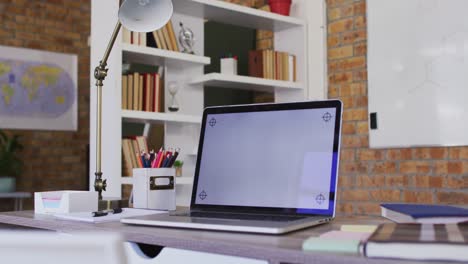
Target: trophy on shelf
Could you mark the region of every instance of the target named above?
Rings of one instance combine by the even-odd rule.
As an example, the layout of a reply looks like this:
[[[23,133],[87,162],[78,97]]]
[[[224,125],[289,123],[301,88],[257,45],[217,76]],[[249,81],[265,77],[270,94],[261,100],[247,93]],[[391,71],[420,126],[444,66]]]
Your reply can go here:
[[[168,85],[168,90],[171,96],[171,104],[168,108],[169,111],[172,112],[176,112],[179,110],[179,106],[177,102],[177,100],[175,96],[178,91],[179,87],[177,83],[175,82],[169,82]]]
[[[180,26],[181,28],[179,32],[179,42],[183,48],[182,53],[194,54],[193,47],[195,43],[194,34],[192,30],[184,26],[182,22],[180,22]]]

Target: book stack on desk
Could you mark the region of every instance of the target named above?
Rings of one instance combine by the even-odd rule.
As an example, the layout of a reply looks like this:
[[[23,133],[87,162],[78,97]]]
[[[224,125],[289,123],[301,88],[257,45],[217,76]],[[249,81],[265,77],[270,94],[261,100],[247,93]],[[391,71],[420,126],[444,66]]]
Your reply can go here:
[[[468,262],[468,222],[456,224],[397,224],[393,223],[380,225],[379,227],[366,242],[363,247],[364,255],[368,257],[405,259],[435,261],[457,261]]]
[[[421,260],[436,261],[468,261],[468,210],[462,208],[450,206],[438,205],[404,204],[381,204],[382,216],[395,222],[396,223],[383,224],[373,233],[367,241],[362,244],[363,252],[365,256],[373,258],[387,258]]]

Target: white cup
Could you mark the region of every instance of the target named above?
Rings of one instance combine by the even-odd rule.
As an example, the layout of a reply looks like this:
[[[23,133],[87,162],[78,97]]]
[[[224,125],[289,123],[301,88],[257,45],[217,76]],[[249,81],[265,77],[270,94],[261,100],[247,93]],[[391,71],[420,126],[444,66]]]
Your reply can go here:
[[[220,60],[221,66],[221,73],[224,74],[236,75],[238,74],[237,67],[237,60],[233,58],[223,58]]]

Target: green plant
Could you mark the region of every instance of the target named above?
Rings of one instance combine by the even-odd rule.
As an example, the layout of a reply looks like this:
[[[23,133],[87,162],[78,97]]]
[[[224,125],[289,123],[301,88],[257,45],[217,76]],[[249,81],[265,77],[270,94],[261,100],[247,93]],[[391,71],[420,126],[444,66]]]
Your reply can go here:
[[[2,131],[0,131],[0,176],[16,176],[20,174],[22,169],[23,163],[21,159],[17,156],[17,152],[23,149],[23,147],[19,141],[19,135],[14,135],[10,137]]]
[[[177,160],[176,160],[173,165],[175,168],[178,168],[183,166],[183,161]]]

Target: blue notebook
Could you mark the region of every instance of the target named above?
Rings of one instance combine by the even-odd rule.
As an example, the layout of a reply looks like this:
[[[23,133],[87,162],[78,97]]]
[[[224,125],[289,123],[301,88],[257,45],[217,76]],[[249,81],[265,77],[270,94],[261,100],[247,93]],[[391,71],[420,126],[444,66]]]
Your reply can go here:
[[[381,204],[382,216],[398,223],[456,223],[468,221],[468,209],[453,206],[439,205],[410,204],[395,204]]]

